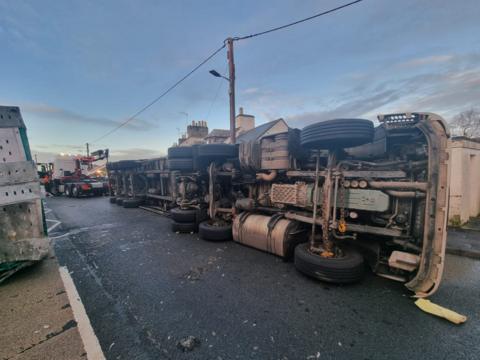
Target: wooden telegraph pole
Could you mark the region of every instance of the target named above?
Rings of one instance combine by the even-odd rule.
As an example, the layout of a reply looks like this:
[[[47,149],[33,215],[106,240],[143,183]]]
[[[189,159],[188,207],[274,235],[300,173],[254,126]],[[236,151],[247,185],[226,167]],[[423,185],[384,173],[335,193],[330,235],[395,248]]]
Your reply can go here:
[[[229,88],[230,110],[230,135],[231,143],[235,145],[236,139],[235,108],[235,68],[234,61],[233,38],[226,38],[227,46],[227,55],[229,71]]]

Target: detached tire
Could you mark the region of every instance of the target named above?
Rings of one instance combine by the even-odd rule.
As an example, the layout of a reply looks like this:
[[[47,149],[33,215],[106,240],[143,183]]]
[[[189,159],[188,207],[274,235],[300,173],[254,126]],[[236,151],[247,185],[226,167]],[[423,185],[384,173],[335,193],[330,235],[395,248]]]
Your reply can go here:
[[[202,239],[210,241],[227,241],[232,240],[232,226],[231,224],[219,226],[212,224],[208,221],[204,221],[199,224],[199,235]]]
[[[189,223],[182,223],[174,221],[172,221],[171,228],[173,232],[186,233],[192,233],[196,231],[196,223],[193,222]]]
[[[109,203],[116,203],[116,199],[118,198],[114,197],[110,197],[109,201],[111,202]]]
[[[189,158],[178,158],[176,159],[168,159],[168,168],[171,170],[177,170],[192,171],[193,169],[193,159]]]
[[[203,144],[198,146],[197,153],[198,158],[238,158],[238,150],[236,145],[230,144]]]
[[[363,277],[364,273],[364,260],[362,255],[358,252],[350,248],[343,249],[343,257],[335,258],[325,258],[310,252],[308,243],[299,244],[295,249],[295,257],[294,262],[297,270],[308,276],[315,278],[322,281],[341,284],[346,283],[352,283],[360,281]]]
[[[300,137],[302,146],[309,148],[322,149],[345,148],[353,147],[372,142],[374,135],[374,127],[372,121],[363,119],[335,119],[316,123],[308,126],[302,129]]]
[[[180,223],[192,223],[196,222],[197,209],[182,209],[178,207],[170,210],[170,214],[173,221]]]
[[[192,147],[190,146],[179,146],[177,147],[170,147],[168,150],[168,159],[188,158],[192,158],[193,154]]]
[[[123,204],[122,204],[124,208],[136,208],[143,203],[141,199],[127,199],[123,201]]]

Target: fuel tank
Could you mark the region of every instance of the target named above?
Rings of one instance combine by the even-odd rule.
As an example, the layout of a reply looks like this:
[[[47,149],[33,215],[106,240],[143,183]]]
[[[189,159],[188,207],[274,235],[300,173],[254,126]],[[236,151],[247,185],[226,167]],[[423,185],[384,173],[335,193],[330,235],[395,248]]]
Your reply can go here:
[[[306,230],[303,225],[295,221],[274,216],[259,215],[247,212],[243,212],[239,216],[235,217],[232,228],[233,234],[233,240],[239,243],[286,258],[292,257],[295,246],[302,242],[307,241],[307,235]]]

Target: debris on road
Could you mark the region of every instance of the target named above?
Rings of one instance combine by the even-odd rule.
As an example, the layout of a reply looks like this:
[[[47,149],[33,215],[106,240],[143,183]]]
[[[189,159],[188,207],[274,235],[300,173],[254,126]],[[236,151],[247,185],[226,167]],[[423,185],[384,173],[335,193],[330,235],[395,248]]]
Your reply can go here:
[[[466,322],[467,317],[458,313],[433,303],[429,300],[425,299],[418,299],[414,304],[423,311],[428,313],[445,319],[451,322],[456,324],[460,324]]]
[[[193,336],[189,336],[187,337],[182,339],[177,343],[177,347],[183,351],[185,352],[190,351],[191,351],[196,347],[200,346],[201,342],[199,339]]]

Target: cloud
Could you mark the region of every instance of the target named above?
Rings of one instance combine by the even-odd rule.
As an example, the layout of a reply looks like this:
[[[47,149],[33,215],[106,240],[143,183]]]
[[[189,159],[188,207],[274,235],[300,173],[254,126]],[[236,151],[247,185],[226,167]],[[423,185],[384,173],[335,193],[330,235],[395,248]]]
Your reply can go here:
[[[349,89],[325,99],[319,100],[320,109],[294,113],[284,117],[291,126],[300,127],[314,122],[343,117],[362,117],[373,118],[380,113],[403,111],[427,111],[437,113],[448,120],[463,110],[479,105],[480,93],[480,65],[478,61],[480,54],[471,53],[456,56],[425,58],[424,64],[432,63],[442,64],[442,67],[430,66],[422,72],[397,72],[391,71],[399,64],[365,73],[361,76],[345,76],[347,83],[341,87]],[[268,100],[262,99],[267,104]]]
[[[158,150],[153,149],[137,148],[130,148],[126,149],[110,149],[110,159],[113,161],[123,160],[138,159],[146,159],[160,157],[165,156],[165,153]]]
[[[248,88],[243,90],[242,93],[246,95],[256,94],[259,93],[260,89],[256,87],[251,87],[253,88]]]
[[[392,89],[375,92],[367,96],[359,97],[343,103],[333,108],[324,110],[307,112],[285,117],[286,121],[292,126],[302,126],[316,122],[321,121],[338,118],[342,118],[359,117],[363,114],[367,113],[386,105],[399,99],[400,93]]]
[[[421,66],[430,65],[447,62],[455,58],[454,57],[453,55],[436,55],[432,56],[424,57],[412,59],[408,61],[398,64],[399,67],[417,67]]]
[[[21,107],[22,111],[43,118],[43,119],[60,121],[63,123],[73,123],[85,125],[95,125],[107,128],[113,128],[121,124],[123,122],[103,117],[97,117],[80,114],[64,109],[43,104],[23,104]],[[156,128],[156,125],[146,121],[137,118],[124,126],[130,130],[141,131],[148,131]]]
[[[155,149],[135,148],[128,148],[124,149],[111,149],[109,161],[128,160],[147,159],[165,156],[165,153]],[[37,156],[38,162],[52,162],[55,157],[61,152],[71,153],[73,156],[85,152],[79,151],[74,146],[52,145],[52,148],[47,149],[42,145],[40,146],[36,146],[31,149],[33,156]],[[53,148],[53,147],[59,146],[58,150]]]

